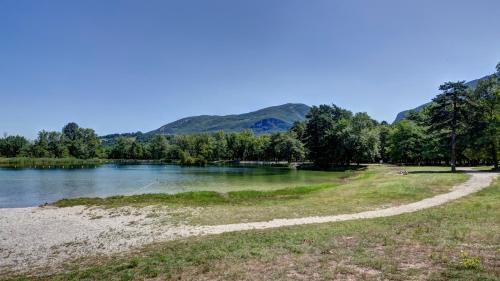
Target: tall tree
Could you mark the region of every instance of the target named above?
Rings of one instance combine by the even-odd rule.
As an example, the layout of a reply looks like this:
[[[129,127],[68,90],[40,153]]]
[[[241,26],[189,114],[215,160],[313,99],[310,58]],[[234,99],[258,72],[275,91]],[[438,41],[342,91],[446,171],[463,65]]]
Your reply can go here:
[[[351,112],[336,106],[320,105],[319,107],[313,106],[310,111],[306,116],[306,126],[304,136],[305,145],[309,153],[309,159],[312,160],[317,167],[325,168],[334,163],[344,162],[349,160],[345,153],[342,152],[342,139],[340,132],[348,126],[348,120],[352,118],[352,114]]]
[[[447,82],[440,86],[439,90],[443,92],[433,99],[433,103],[429,110],[430,118],[430,125],[429,129],[432,131],[439,131],[449,133],[450,141],[450,161],[452,173],[456,171],[457,143],[457,134],[465,125],[467,107],[469,102],[469,98],[468,89],[463,80],[458,82]]]
[[[477,157],[479,155],[487,155],[487,160],[493,162],[495,169],[498,169],[498,158],[500,142],[500,71],[497,75],[493,75],[488,79],[480,81],[473,93],[472,97],[473,101],[470,107],[471,115],[469,126],[469,134],[471,138],[470,142],[474,147],[469,147],[469,153]],[[500,62],[496,67],[500,69]]]
[[[389,124],[385,121],[382,121],[379,127],[379,144],[380,142],[379,154],[381,162],[383,163],[387,161],[388,140],[388,139],[390,132],[390,128]]]

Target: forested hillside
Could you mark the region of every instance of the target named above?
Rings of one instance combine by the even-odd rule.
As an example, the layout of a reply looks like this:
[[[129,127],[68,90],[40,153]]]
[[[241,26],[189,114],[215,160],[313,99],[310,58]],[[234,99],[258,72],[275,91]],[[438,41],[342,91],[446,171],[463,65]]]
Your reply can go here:
[[[169,135],[199,133],[212,133],[220,131],[231,132],[240,132],[247,129],[252,130],[255,134],[266,133],[283,132],[288,130],[295,121],[303,121],[306,115],[309,111],[310,107],[304,104],[298,104],[288,103],[282,105],[270,107],[248,113],[222,116],[210,115],[193,116],[184,118],[165,125],[156,130],[146,133],[151,135],[160,134]]]

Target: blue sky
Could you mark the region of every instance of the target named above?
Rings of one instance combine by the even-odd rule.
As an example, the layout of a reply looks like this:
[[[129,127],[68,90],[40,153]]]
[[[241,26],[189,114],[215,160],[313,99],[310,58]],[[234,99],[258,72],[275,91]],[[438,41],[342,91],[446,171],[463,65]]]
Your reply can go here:
[[[414,107],[430,100],[441,82],[449,80],[470,80],[492,73],[500,57],[500,0],[459,1],[446,0],[312,1],[277,0],[145,1],[70,1],[0,0],[0,133],[19,134],[34,138],[39,129],[59,130],[67,122],[74,121],[85,127],[94,128],[100,134],[155,129],[166,123],[188,115],[242,113],[268,106],[291,102],[299,102],[311,105],[334,103],[354,111],[367,111],[374,119],[392,121],[398,111]]]

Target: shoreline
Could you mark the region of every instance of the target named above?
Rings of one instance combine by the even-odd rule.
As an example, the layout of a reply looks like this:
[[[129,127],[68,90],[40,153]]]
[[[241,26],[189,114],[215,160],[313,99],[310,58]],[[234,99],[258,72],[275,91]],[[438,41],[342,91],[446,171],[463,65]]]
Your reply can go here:
[[[197,209],[188,207],[177,210],[168,209],[168,206],[150,206],[141,208],[125,207],[106,209],[95,207],[78,206],[62,208],[52,207],[0,208],[0,223],[3,227],[0,231],[0,273],[7,274],[21,273],[42,268],[48,268],[52,271],[57,269],[65,260],[94,255],[106,255],[128,251],[156,242],[169,241],[194,236],[220,234],[230,232],[332,222],[392,216],[416,211],[441,205],[476,192],[490,185],[499,173],[469,172],[471,178],[465,182],[454,186],[449,192],[408,204],[379,209],[359,213],[271,220],[267,221],[218,225],[185,225],[176,223],[170,219],[179,211],[197,212]]]

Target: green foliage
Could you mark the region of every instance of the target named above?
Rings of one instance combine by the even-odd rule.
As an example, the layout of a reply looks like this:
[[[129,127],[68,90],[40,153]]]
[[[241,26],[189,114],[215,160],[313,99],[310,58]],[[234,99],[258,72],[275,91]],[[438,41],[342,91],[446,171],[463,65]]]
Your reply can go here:
[[[302,141],[304,140],[305,135],[306,123],[303,121],[297,121],[296,120],[290,129],[290,132],[293,132],[298,139]]]
[[[151,140],[148,148],[150,152],[150,155],[152,159],[162,159],[167,158],[169,146],[168,141],[166,137],[162,135],[155,135]]]
[[[238,160],[245,161],[249,160],[260,161],[286,161],[290,162],[303,160],[305,154],[303,145],[296,137],[294,133],[279,133],[271,135],[262,135],[258,136],[254,134],[249,130],[238,133],[233,133],[227,134],[221,131],[213,134],[199,134],[168,136],[159,135],[155,136],[148,142],[143,143],[133,138],[129,138],[121,137],[117,139],[116,144],[109,150],[108,157],[114,159],[158,159],[170,161],[177,161],[183,165],[204,165],[210,162]]]
[[[373,120],[365,113],[358,113],[354,115],[351,112],[336,106],[321,105],[318,107],[313,107],[307,116],[304,137],[305,146],[309,153],[308,158],[312,160],[317,167],[326,168],[332,165],[349,165],[352,160],[358,163],[362,161],[372,162],[378,157],[379,139],[379,133],[377,123]]]
[[[296,161],[300,161],[304,159],[305,155],[305,150],[302,142],[297,139],[293,133],[278,133],[270,136],[269,140],[267,143],[265,151],[267,160],[268,159],[276,161],[283,160],[289,162]]]
[[[70,123],[63,128],[62,132],[49,132],[44,130],[40,131],[37,138],[33,143],[29,143],[24,137],[16,136],[8,136],[0,140],[0,156],[11,157],[17,157],[19,156],[41,158],[65,158],[69,157],[81,159],[89,159],[102,157],[102,150],[99,138],[92,129],[81,128],[75,123]]]
[[[387,160],[388,144],[390,132],[391,131],[390,127],[387,123],[387,122],[384,121],[380,124],[379,129],[379,140],[380,144],[379,153],[379,157],[382,162],[386,162]]]
[[[21,136],[8,136],[4,138],[0,138],[0,156],[7,157],[15,157],[21,154],[21,152],[29,146],[29,143],[27,139]]]
[[[459,82],[446,82],[438,88],[443,92],[433,99],[433,103],[429,110],[429,129],[431,132],[445,135],[449,135],[451,149],[450,158],[452,171],[455,171],[457,152],[457,137],[463,133],[466,127],[466,123],[468,111],[470,108],[470,94],[464,80]]]
[[[490,79],[484,80],[479,82],[477,87],[471,97],[471,108],[468,120],[468,128],[469,144],[466,150],[468,157],[475,160],[482,159],[486,159],[493,162],[497,170],[500,148],[500,82],[498,77],[491,77]]]
[[[393,162],[406,163],[417,163],[421,162],[423,157],[422,150],[425,139],[425,133],[423,128],[412,121],[408,120],[403,120],[395,124],[389,134],[388,147],[390,158]]]

